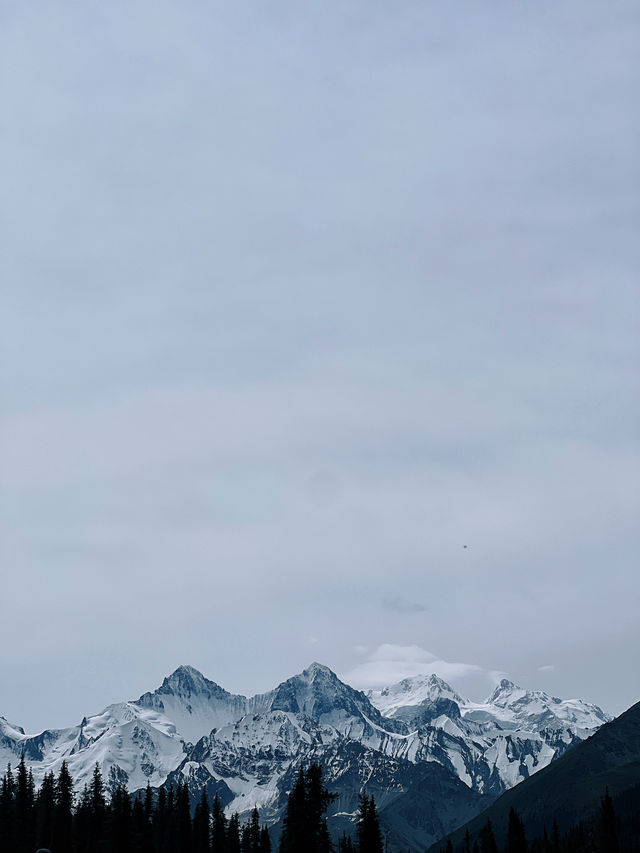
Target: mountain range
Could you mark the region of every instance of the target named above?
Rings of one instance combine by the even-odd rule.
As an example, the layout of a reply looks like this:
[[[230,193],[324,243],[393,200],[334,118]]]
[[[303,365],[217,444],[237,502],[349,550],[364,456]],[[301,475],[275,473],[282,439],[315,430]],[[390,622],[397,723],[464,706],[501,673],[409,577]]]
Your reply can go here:
[[[246,813],[257,805],[262,820],[277,826],[299,765],[317,761],[323,763],[326,785],[337,795],[329,814],[332,831],[352,830],[361,789],[373,794],[392,850],[396,844],[426,846],[480,813],[500,795],[550,763],[612,719],[598,707],[582,700],[562,700],[540,691],[527,691],[504,679],[482,704],[468,701],[436,675],[421,675],[366,694],[345,684],[328,667],[315,663],[268,692],[250,697],[231,694],[190,666],[180,666],[155,690],[130,701],[117,703],[69,728],[48,730],[33,736],[0,716],[0,766],[17,761],[23,752],[37,783],[49,770],[57,771],[65,759],[79,791],[85,785],[97,762],[109,786],[126,783],[130,791],[186,781],[194,798],[205,786],[210,796],[217,794],[230,812]]]
[[[598,729],[594,734],[532,777],[504,793],[485,811],[449,836],[455,850],[463,845],[465,831],[474,839],[486,823],[490,820],[499,846],[503,846],[507,837],[509,813],[512,807],[523,821],[530,841],[542,838],[546,829],[549,834],[554,820],[560,833],[565,832],[581,820],[588,820],[596,816],[605,790],[613,798],[621,832],[633,832],[637,841],[640,828],[640,701],[615,719]],[[429,853],[437,853],[445,843],[442,838]],[[632,821],[636,824],[630,831],[628,826]]]

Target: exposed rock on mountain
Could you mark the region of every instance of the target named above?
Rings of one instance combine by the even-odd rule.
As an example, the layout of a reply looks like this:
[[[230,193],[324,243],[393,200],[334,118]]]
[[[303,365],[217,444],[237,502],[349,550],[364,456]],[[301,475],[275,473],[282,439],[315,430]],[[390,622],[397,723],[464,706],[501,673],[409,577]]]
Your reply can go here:
[[[471,703],[434,674],[408,679],[367,695],[342,682],[328,667],[315,663],[267,693],[250,698],[229,693],[190,666],[181,666],[154,691],[143,694],[138,700],[116,704],[68,729],[46,731],[33,737],[0,717],[0,762],[17,762],[23,751],[37,781],[66,761],[79,789],[88,781],[97,762],[106,780],[126,782],[130,790],[188,780],[194,796],[206,787],[211,798],[217,793],[230,811],[247,812],[257,804],[265,820],[277,822],[293,777],[301,763],[320,761],[326,769],[327,783],[339,796],[330,813],[333,827],[351,826],[356,814],[358,792],[364,788],[374,794],[390,837],[406,844],[428,844],[478,812],[506,790],[535,773],[609,719],[599,708],[579,700],[560,700],[539,691],[527,692],[504,679],[483,703]]]

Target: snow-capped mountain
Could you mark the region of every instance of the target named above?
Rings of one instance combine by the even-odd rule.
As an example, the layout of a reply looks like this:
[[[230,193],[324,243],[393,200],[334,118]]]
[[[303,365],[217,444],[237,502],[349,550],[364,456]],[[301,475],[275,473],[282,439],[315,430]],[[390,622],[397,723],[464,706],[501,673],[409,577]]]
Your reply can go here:
[[[466,703],[463,712],[466,717],[480,719],[484,713],[504,727],[523,728],[529,727],[538,730],[544,727],[563,728],[568,727],[584,735],[592,732],[604,723],[610,721],[611,717],[603,712],[599,707],[580,699],[565,700],[550,696],[542,691],[527,691],[506,679],[502,679],[491,695],[481,704]]]
[[[410,722],[415,719],[425,721],[436,717],[443,713],[454,717],[459,716],[459,710],[465,701],[450,686],[435,674],[406,678],[395,684],[376,691],[371,690],[366,694],[372,704],[386,716]]]
[[[322,722],[334,723],[349,717],[373,716],[379,722],[380,716],[363,694],[344,683],[327,667],[315,662],[301,673],[290,678],[268,693],[256,696],[251,701],[251,710],[255,713],[261,713],[268,710],[280,710],[304,714]]]
[[[248,700],[245,696],[231,694],[190,666],[180,666],[169,677],[165,678],[161,686],[153,692],[144,693],[137,701],[136,705],[156,711],[172,722],[182,739],[194,743],[213,729],[226,725],[237,720],[248,712]]]
[[[419,722],[440,709],[449,717],[459,716],[468,721],[477,721],[486,726],[523,731],[539,731],[544,728],[569,729],[582,738],[612,718],[597,706],[580,699],[565,700],[553,697],[542,691],[528,691],[503,678],[490,696],[479,704],[462,697],[440,678],[433,674],[405,679],[381,690],[369,691],[367,695],[371,702],[386,716]],[[457,705],[459,713],[452,707],[450,703]]]
[[[194,795],[205,786],[212,797],[216,793],[231,811],[247,812],[257,804],[265,820],[278,820],[290,782],[300,764],[320,760],[339,796],[331,811],[336,825],[353,820],[361,787],[374,792],[387,824],[406,841],[425,843],[439,835],[472,816],[490,800],[547,764],[609,719],[601,709],[580,700],[560,700],[539,691],[525,691],[505,679],[483,703],[469,702],[436,675],[417,676],[366,695],[341,681],[328,667],[315,663],[270,691],[250,698],[229,693],[191,667],[181,666],[156,689],[133,701],[116,704],[70,728],[29,735],[0,716],[0,763],[15,763],[23,752],[37,782],[66,759],[79,791],[89,779],[97,762],[109,786],[124,781],[130,790],[187,780]],[[427,825],[419,825],[427,811],[431,816]]]
[[[116,781],[126,781],[132,791],[146,785],[148,780],[154,786],[161,785],[170,771],[179,763],[184,753],[184,744],[171,721],[159,714],[141,707],[130,701],[108,706],[102,713],[82,720],[80,724],[66,729],[48,730],[36,736],[27,735],[18,727],[7,727],[0,718],[0,761],[5,765],[10,762],[14,763],[24,754],[37,782],[50,770],[57,772],[65,759],[78,789],[90,780],[94,765],[98,763],[106,777]]]

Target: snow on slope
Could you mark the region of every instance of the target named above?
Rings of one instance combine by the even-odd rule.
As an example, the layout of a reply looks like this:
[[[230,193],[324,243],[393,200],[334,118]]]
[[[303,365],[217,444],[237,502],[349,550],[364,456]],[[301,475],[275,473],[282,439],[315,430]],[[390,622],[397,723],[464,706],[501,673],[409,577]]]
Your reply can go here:
[[[449,684],[433,674],[415,676],[376,691],[369,691],[367,695],[371,702],[386,716],[408,720],[410,715],[418,717],[421,707],[437,708],[442,702],[455,702],[463,719],[487,725],[492,724],[503,729],[516,729],[536,731],[546,727],[555,728],[569,728],[584,737],[587,732],[593,731],[612,718],[597,706],[580,699],[563,700],[549,695],[542,691],[528,691],[503,678],[488,698],[481,702],[474,702],[460,696]]]
[[[328,667],[314,662],[301,673],[285,681],[269,693],[258,695],[249,700],[249,710],[256,714],[274,710],[282,710],[307,716],[321,724],[328,725],[344,736],[361,741],[371,739],[376,743],[390,734],[399,733],[403,730],[395,721],[386,719],[370,702],[365,695],[341,681]]]
[[[528,691],[503,678],[491,695],[482,703],[466,702],[462,711],[464,716],[470,719],[493,719],[504,727],[540,729],[546,727],[556,728],[568,727],[584,736],[612,718],[597,706],[580,699],[561,699],[553,697],[542,691]]]
[[[135,703],[144,708],[154,709],[173,723],[180,736],[186,741],[194,743],[213,729],[221,727],[237,720],[248,711],[248,701],[246,697],[229,693],[214,682],[209,680],[192,667],[182,665],[166,678],[157,690],[143,694]]]
[[[418,706],[426,702],[432,703],[440,699],[448,699],[462,706],[464,701],[457,692],[435,674],[406,678],[395,684],[377,691],[371,690],[366,694],[372,704],[380,710],[383,715],[392,716],[401,708]]]
[[[185,763],[182,774],[189,780],[201,765],[216,779],[224,781],[235,796],[227,812],[244,811],[256,805],[263,808],[279,797],[278,781],[295,761],[315,750],[322,751],[326,746],[342,739],[333,727],[319,724],[308,716],[274,709],[263,714],[249,715],[212,733],[200,741],[189,756],[194,761]]]
[[[77,726],[31,736],[0,717],[0,761],[16,763],[23,751],[38,783],[46,771],[57,771],[65,759],[79,789],[88,781],[97,761],[107,782],[126,782],[130,790],[159,785],[177,773],[190,780],[196,789],[205,784],[224,786],[231,810],[273,805],[281,794],[281,782],[300,761],[348,751],[354,745],[380,756],[380,761],[404,761],[414,765],[440,763],[476,792],[496,795],[530,775],[610,718],[601,709],[580,700],[560,700],[539,691],[525,691],[505,679],[484,703],[470,703],[435,675],[415,677],[367,695],[342,682],[328,667],[315,663],[269,692],[249,698],[229,693],[191,667],[181,666],[158,687],[135,701],[115,704]]]
[[[8,763],[14,762],[16,757],[16,745],[22,744],[27,737],[22,727],[12,724],[4,717],[0,715],[0,768],[4,769]]]
[[[183,757],[184,746],[174,725],[157,713],[138,707],[135,703],[126,702],[109,706],[105,711],[82,722],[77,743],[69,753],[66,749],[58,753],[56,764],[60,764],[65,757],[78,788],[88,781],[96,761],[100,766],[108,782],[112,767],[118,781],[126,782],[132,791],[145,786],[148,782],[153,786],[161,785],[168,773]],[[90,765],[87,760],[90,754]]]
[[[58,772],[62,763],[66,760],[78,790],[89,782],[95,763],[99,764],[107,781],[112,770],[120,781],[126,782],[132,790],[145,786],[148,780],[153,786],[161,784],[169,772],[184,757],[184,746],[174,726],[170,721],[153,711],[126,702],[112,705],[99,714],[83,719],[80,725],[58,730],[48,730],[37,736],[26,735],[14,727],[13,733],[3,727],[2,752],[0,756],[4,763],[15,763],[23,753],[38,783],[48,771]]]

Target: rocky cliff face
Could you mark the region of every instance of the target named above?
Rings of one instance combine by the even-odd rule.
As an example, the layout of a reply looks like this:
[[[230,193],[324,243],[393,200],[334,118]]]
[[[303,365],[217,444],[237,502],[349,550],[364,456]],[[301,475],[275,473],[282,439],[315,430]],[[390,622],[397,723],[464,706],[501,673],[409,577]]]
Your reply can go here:
[[[0,762],[17,762],[23,751],[37,781],[66,760],[78,788],[86,784],[97,762],[106,780],[125,781],[130,790],[187,780],[195,796],[206,786],[211,797],[217,793],[230,811],[247,812],[257,804],[265,820],[277,822],[299,764],[318,760],[324,765],[328,786],[339,795],[330,810],[334,828],[351,826],[357,809],[357,797],[362,788],[375,795],[384,824],[394,838],[422,846],[467,820],[502,792],[535,773],[610,719],[599,708],[579,700],[560,700],[539,691],[527,692],[504,679],[484,703],[470,703],[435,675],[416,677],[366,695],[342,682],[328,667],[315,663],[269,692],[249,698],[229,693],[191,667],[181,666],[158,687],[134,701],[115,704],[73,727],[30,735],[0,717]]]

